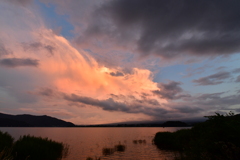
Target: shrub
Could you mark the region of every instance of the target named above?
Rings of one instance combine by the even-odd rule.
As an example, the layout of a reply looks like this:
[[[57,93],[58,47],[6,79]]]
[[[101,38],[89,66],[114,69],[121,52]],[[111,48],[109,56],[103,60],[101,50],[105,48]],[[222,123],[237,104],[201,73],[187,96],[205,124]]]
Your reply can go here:
[[[12,136],[5,132],[6,133],[4,133],[0,131],[0,159],[3,160],[12,160],[13,158],[11,154],[11,150],[14,140],[14,138]]]
[[[64,156],[64,152],[69,148],[62,143],[61,143],[50,140],[47,138],[36,137],[28,135],[27,136],[19,137],[21,138],[17,141],[15,143],[13,147],[13,153],[16,154],[15,160],[26,160],[24,159],[33,160],[55,160],[60,159]]]
[[[156,145],[161,149],[177,150],[181,151],[180,155],[177,159],[192,160],[239,160],[240,154],[240,115],[235,115],[231,112],[225,116],[217,113],[212,116],[207,116],[208,120],[205,122],[200,123],[196,125],[190,129],[186,130],[180,130],[176,132],[172,133],[166,132],[160,132],[156,134],[153,140]]]
[[[156,134],[153,140],[155,145],[159,146],[157,147],[161,149],[173,150],[177,149],[175,143],[175,136],[174,138],[173,133],[169,132],[160,132],[156,133]]]
[[[4,133],[0,131],[0,152],[7,148],[11,148],[13,144],[14,140],[14,138],[12,136],[5,132],[6,133]]]

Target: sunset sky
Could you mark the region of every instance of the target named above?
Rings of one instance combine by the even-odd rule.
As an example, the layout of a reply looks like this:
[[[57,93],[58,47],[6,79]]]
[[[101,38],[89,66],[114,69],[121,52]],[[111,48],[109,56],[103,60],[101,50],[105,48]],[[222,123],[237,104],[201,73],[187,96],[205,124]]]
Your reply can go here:
[[[232,0],[105,0],[0,0],[0,112],[10,114],[21,114],[48,115],[78,124],[97,124],[135,121],[168,120],[199,118],[216,112],[225,113],[232,111],[236,113],[240,113],[240,1]]]

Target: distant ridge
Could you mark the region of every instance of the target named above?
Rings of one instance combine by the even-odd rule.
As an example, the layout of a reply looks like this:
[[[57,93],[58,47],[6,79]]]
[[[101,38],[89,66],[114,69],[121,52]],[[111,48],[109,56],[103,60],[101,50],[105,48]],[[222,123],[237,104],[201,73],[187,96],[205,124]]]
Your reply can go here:
[[[73,123],[64,121],[56,118],[44,115],[40,116],[30,115],[26,114],[20,115],[12,115],[0,113],[0,127],[75,127],[75,125]]]

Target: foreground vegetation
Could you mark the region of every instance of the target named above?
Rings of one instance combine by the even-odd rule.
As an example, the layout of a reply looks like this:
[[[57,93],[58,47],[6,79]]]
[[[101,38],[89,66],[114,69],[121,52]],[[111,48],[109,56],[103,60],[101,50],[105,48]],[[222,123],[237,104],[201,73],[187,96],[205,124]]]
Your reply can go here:
[[[240,115],[235,115],[231,112],[225,116],[220,114],[216,113],[216,115],[210,116],[205,116],[209,119],[207,121],[200,123],[194,126],[190,129],[185,129],[177,131],[172,133],[168,132],[158,132],[155,136],[153,140],[154,144],[155,144],[161,149],[179,151],[179,156],[175,159],[184,160],[239,160],[240,156]]]
[[[58,160],[66,156],[68,151],[68,146],[61,143],[50,140],[47,138],[36,137],[28,135],[21,137],[15,143],[13,138],[8,133],[4,133],[0,131],[0,160],[52,160]]]

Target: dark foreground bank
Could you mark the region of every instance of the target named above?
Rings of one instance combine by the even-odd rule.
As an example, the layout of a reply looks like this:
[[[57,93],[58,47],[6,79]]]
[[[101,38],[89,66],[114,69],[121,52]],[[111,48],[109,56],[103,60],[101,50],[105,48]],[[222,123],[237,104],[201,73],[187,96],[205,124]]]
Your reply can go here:
[[[231,112],[225,116],[217,113],[212,116],[205,116],[209,119],[207,121],[200,123],[194,126],[190,129],[185,129],[177,131],[172,133],[168,132],[158,132],[155,136],[153,140],[154,144],[158,146],[158,148],[168,150],[179,151],[179,156],[175,158],[181,160],[240,160],[240,115],[235,115]]]
[[[28,135],[27,135],[20,137],[16,142],[12,137],[12,136],[7,133],[4,133],[0,131],[0,160],[52,160],[58,160],[66,156],[67,156],[68,150],[68,146],[58,142],[50,140],[51,139],[46,138],[36,137]]]

